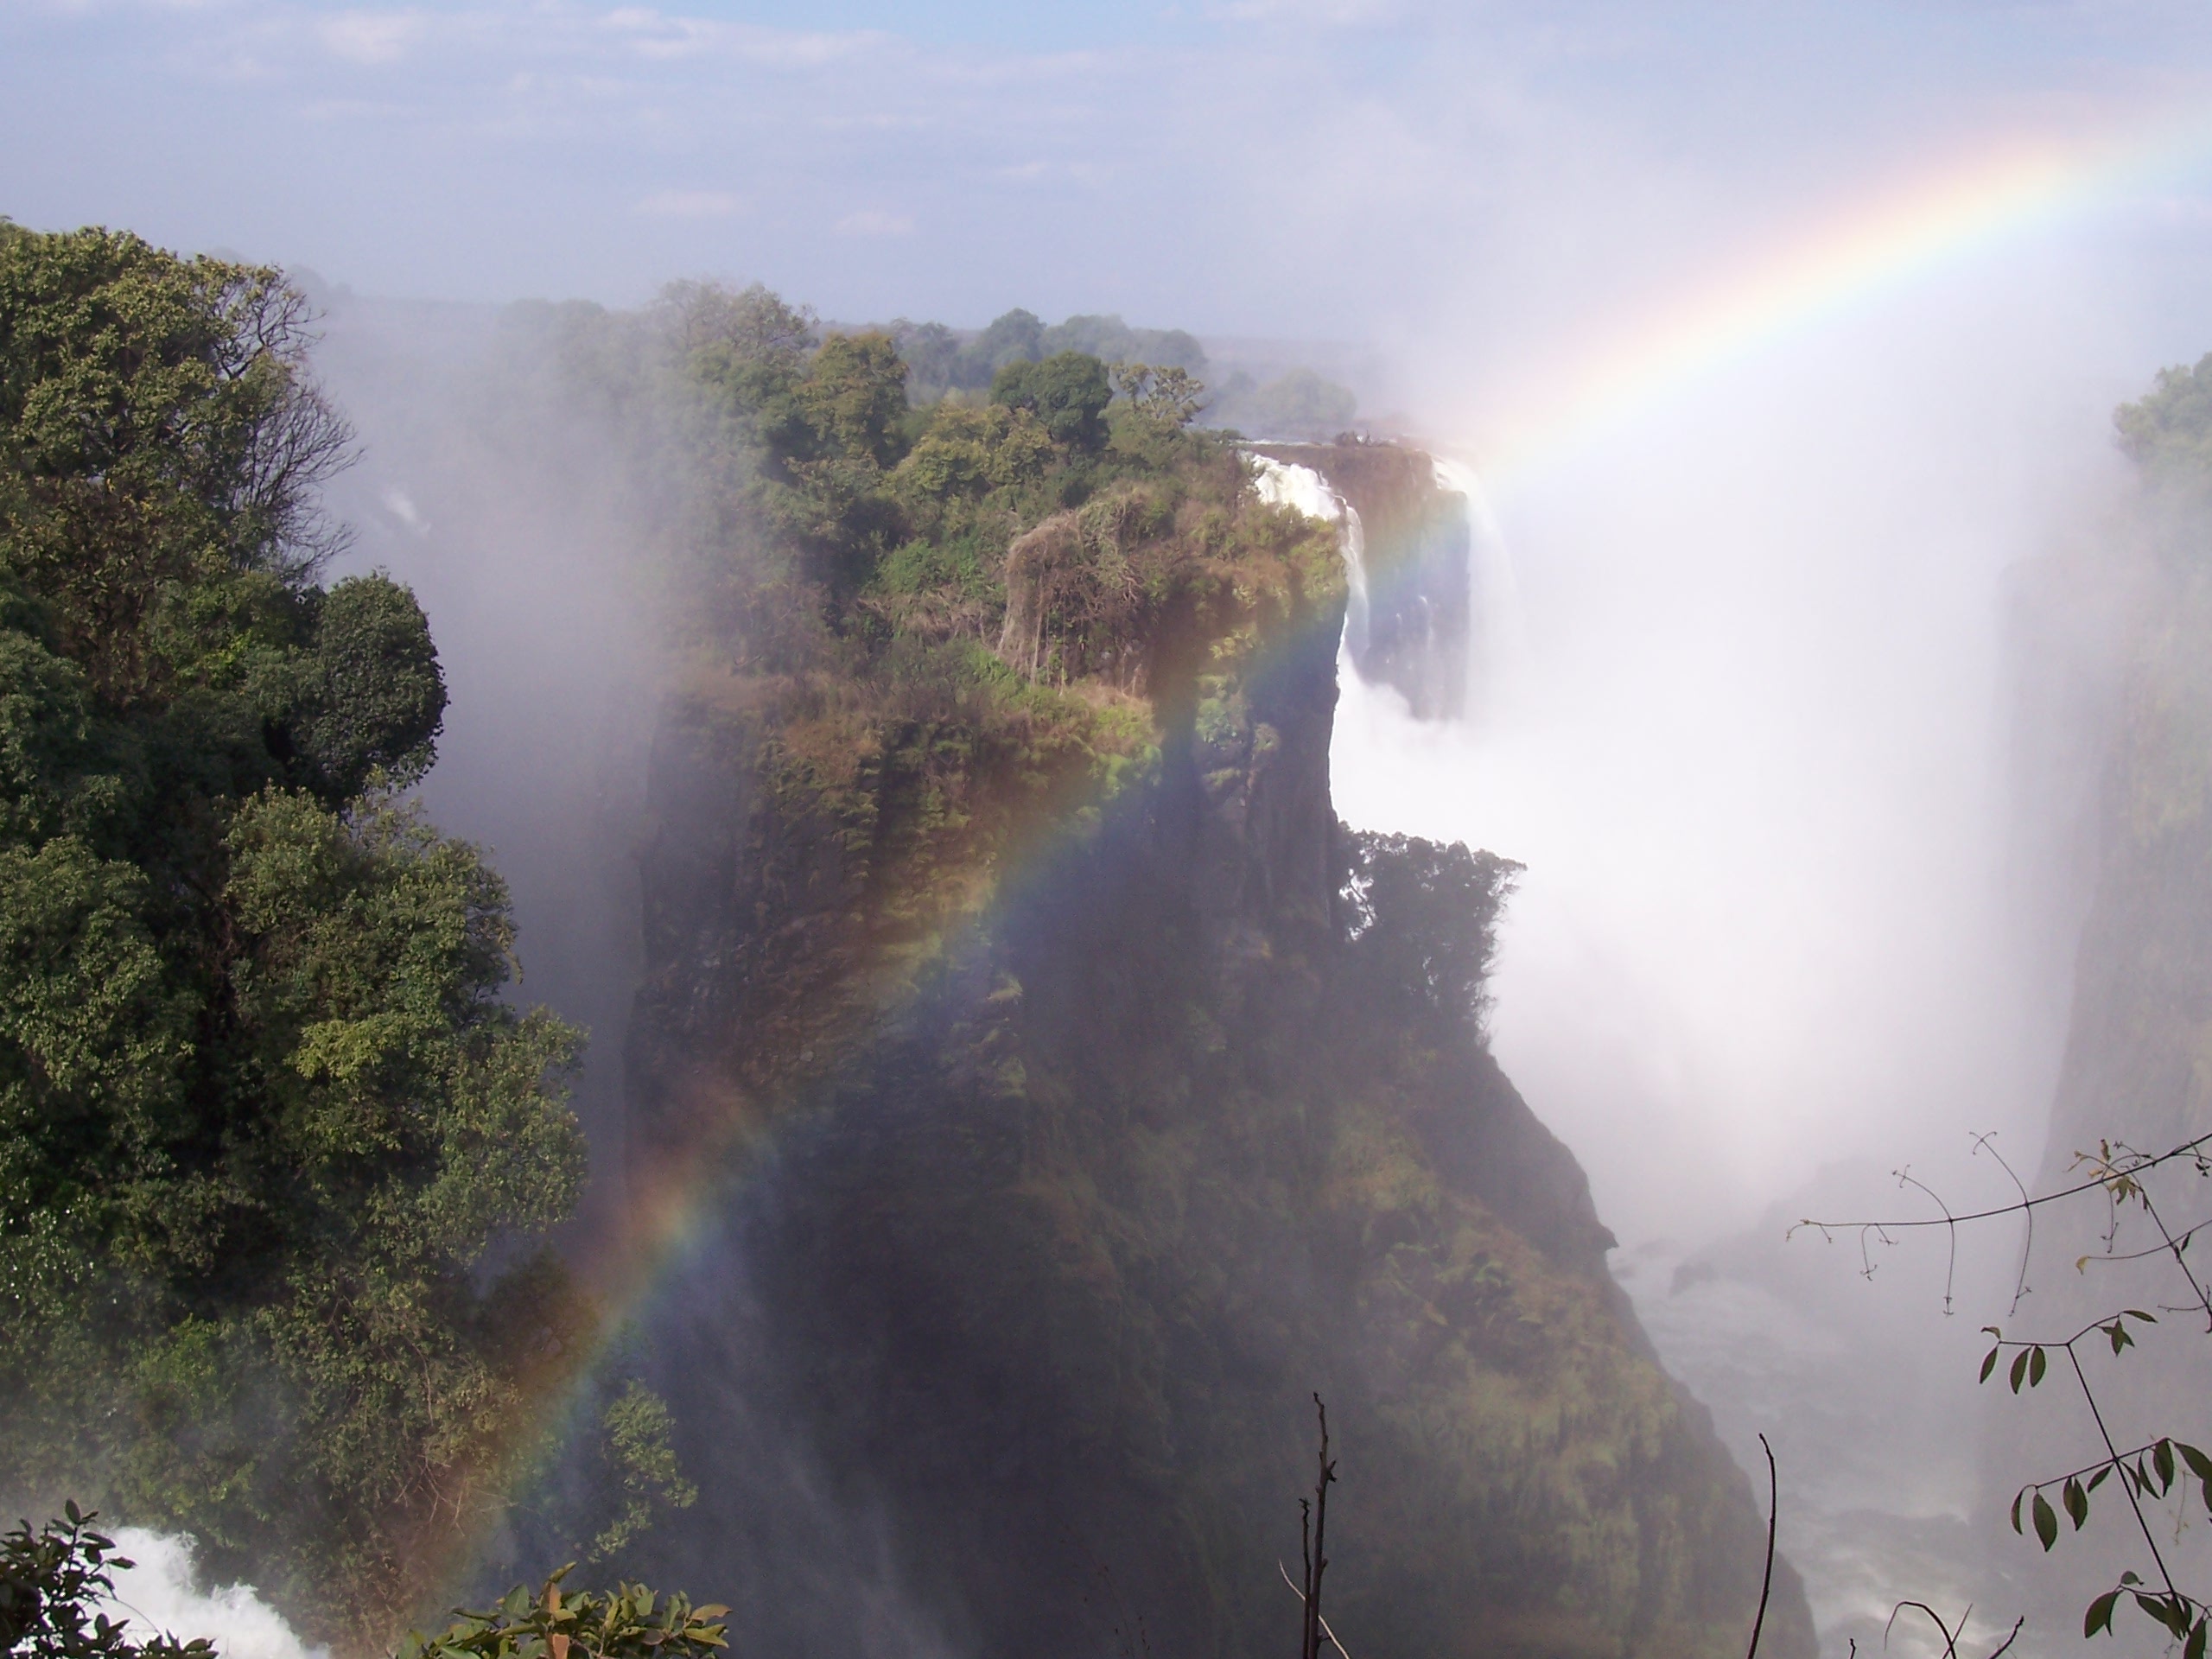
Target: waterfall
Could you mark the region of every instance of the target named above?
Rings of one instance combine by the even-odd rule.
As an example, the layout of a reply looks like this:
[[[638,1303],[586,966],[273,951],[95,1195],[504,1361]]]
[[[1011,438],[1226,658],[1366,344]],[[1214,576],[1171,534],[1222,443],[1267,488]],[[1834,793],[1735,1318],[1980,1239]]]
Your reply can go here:
[[[1468,537],[1468,575],[1471,635],[1467,643],[1466,709],[1470,719],[1480,723],[1496,715],[1501,702],[1511,694],[1527,652],[1516,577],[1510,555],[1478,474],[1466,463],[1438,457],[1433,462],[1437,487],[1462,499]]]
[[[1314,469],[1255,454],[1250,457],[1256,468],[1255,486],[1262,499],[1272,505],[1290,506],[1306,515],[1339,525],[1339,551],[1344,563],[1348,587],[1346,613],[1339,646],[1340,682],[1348,686],[1358,678],[1352,668],[1353,653],[1364,648],[1368,629],[1369,593],[1364,559],[1364,532],[1358,513]]]
[[[1432,476],[1438,493],[1458,504],[1466,556],[1457,578],[1462,582],[1468,636],[1461,640],[1449,619],[1459,608],[1447,599],[1437,608],[1435,594],[1416,592],[1422,620],[1415,625],[1414,652],[1433,675],[1464,675],[1464,709],[1471,724],[1485,724],[1510,695],[1525,652],[1519,595],[1513,564],[1478,474],[1463,462],[1434,458]],[[1310,467],[1255,454],[1255,483],[1262,499],[1338,525],[1349,590],[1341,645],[1341,687],[1349,718],[1427,728],[1453,723],[1452,715],[1434,716],[1438,699],[1430,697],[1429,718],[1416,718],[1406,697],[1374,677],[1389,671],[1369,658],[1372,607],[1363,524],[1358,511],[1321,473]],[[1413,551],[1418,560],[1448,556],[1449,549]],[[1462,700],[1446,696],[1441,706],[1457,710]],[[1397,645],[1397,662],[1404,664],[1404,645]]]

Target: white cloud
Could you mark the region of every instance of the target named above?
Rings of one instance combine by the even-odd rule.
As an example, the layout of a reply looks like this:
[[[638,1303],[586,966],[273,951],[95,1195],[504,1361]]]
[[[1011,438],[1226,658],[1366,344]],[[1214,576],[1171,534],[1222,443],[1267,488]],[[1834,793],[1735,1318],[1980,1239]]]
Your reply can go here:
[[[626,38],[631,50],[646,60],[664,60],[712,55],[775,67],[799,68],[820,67],[880,43],[886,37],[872,31],[795,31],[684,16],[670,16],[649,7],[621,7],[607,13],[599,20],[605,28]]]
[[[1205,15],[1231,22],[1269,22],[1341,27],[1372,26],[1397,22],[1404,10],[1393,0],[1229,0],[1224,3],[1207,9]]]
[[[317,29],[324,47],[334,56],[368,67],[397,63],[426,33],[424,21],[417,13],[351,11],[324,20]]]
[[[736,213],[741,205],[740,198],[732,193],[713,190],[664,189],[649,194],[637,203],[637,212],[658,217],[691,219],[722,217]]]
[[[916,226],[912,216],[875,210],[864,210],[848,214],[837,221],[836,230],[839,235],[859,237],[895,237],[911,234]]]
[[[420,512],[410,493],[396,483],[384,490],[379,499],[382,505],[410,531],[418,537],[427,534],[429,526]]]

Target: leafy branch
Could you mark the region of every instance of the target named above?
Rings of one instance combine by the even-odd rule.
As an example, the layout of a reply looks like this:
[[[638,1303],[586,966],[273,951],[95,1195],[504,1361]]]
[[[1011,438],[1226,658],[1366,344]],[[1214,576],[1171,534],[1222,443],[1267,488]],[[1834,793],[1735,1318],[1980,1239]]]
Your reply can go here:
[[[456,1622],[435,1637],[414,1632],[401,1646],[396,1659],[709,1659],[728,1644],[724,1620],[729,1609],[716,1604],[696,1607],[682,1594],[658,1595],[641,1584],[625,1584],[610,1592],[563,1592],[560,1583],[572,1567],[564,1567],[549,1578],[537,1593],[517,1585],[491,1610],[474,1613],[456,1609]]]
[[[34,1534],[27,1519],[0,1538],[0,1654],[13,1659],[215,1659],[214,1649],[206,1637],[181,1643],[165,1632],[142,1642],[130,1639],[128,1619],[115,1619],[96,1607],[114,1601],[113,1570],[130,1570],[136,1562],[115,1554],[115,1540],[94,1529],[95,1513],[81,1511],[73,1500],[65,1506],[65,1519],[49,1522]]]
[[[2084,1637],[2111,1632],[2114,1611],[2124,1596],[2183,1645],[2182,1659],[2204,1659],[2212,1630],[2212,1605],[2177,1584],[2145,1509],[2146,1502],[2163,1502],[2191,1480],[2212,1517],[2212,1453],[2164,1433],[2121,1451],[2082,1360],[2081,1347],[2101,1337],[2115,1359],[2139,1344],[2129,1324],[2156,1325],[2155,1313],[2133,1306],[2100,1316],[2064,1338],[2011,1338],[1996,1325],[1982,1327],[1994,1339],[1980,1366],[1979,1382],[1986,1385],[2008,1351],[2007,1382],[2013,1395],[2039,1388],[2050,1372],[2053,1355],[2063,1355],[2105,1451],[2104,1458],[2020,1487],[2010,1509],[2012,1529],[2024,1536],[2031,1529],[2046,1554],[2059,1541],[2061,1510],[2077,1533],[2088,1522],[2094,1495],[2115,1474],[2156,1573],[2155,1586],[2132,1570],[2090,1603],[2084,1615]],[[2168,1257],[2188,1286],[2188,1302],[2163,1311],[2202,1313],[2212,1333],[2212,1286],[2196,1274],[2186,1256],[2189,1244],[2211,1221],[2174,1231],[2145,1179],[2169,1165],[2193,1169],[2200,1179],[2212,1177],[2212,1135],[2201,1135],[2153,1154],[2108,1140],[2073,1160],[2085,1178],[2050,1193],[2031,1196],[1985,1135],[1975,1136],[1974,1151],[1990,1151],[2021,1193],[2016,1202],[1961,1214],[1906,1170],[1894,1172],[1900,1185],[1924,1193],[1942,1213],[1938,1217],[1850,1221],[1801,1220],[1789,1233],[1809,1228],[1827,1237],[1854,1230],[1860,1239],[1863,1275],[1872,1276],[1869,1240],[1891,1243],[1891,1233],[1933,1227],[1944,1228],[1950,1254],[1944,1294],[1945,1312],[1951,1312],[1959,1227],[2018,1215],[2028,1227],[2012,1301],[2015,1311],[2026,1292],[2036,1211],[2051,1205],[2099,1193],[2107,1205],[2104,1259],[2117,1262]],[[2140,1210],[2159,1236],[2157,1245],[2125,1254],[2116,1251],[2122,1215],[2131,1206]],[[1891,1616],[1912,1607],[1928,1614],[1945,1635],[1947,1656],[1955,1656],[1957,1634],[1923,1603],[1902,1602]],[[2076,1261],[2077,1273],[2096,1256]]]

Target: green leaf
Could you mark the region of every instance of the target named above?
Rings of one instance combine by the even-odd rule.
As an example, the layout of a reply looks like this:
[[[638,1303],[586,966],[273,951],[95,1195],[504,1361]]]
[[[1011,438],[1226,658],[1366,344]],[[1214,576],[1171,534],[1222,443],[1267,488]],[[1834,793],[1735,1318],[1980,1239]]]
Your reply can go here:
[[[2070,1478],[2065,1483],[2063,1491],[2063,1503],[2075,1530],[2079,1530],[2086,1522],[2089,1507],[2085,1491],[2078,1479]]]
[[[2085,1639],[2096,1634],[2101,1630],[2109,1635],[2115,1607],[2120,1592],[2116,1589],[2100,1595],[2090,1605],[2084,1618],[2083,1634]]]
[[[2212,1482],[2212,1457],[2209,1457],[2203,1451],[2189,1444],[2177,1441],[2174,1446],[2176,1451],[2194,1475],[2201,1481]]]
[[[1985,1357],[1980,1366],[1979,1382],[1986,1383],[1996,1367],[2001,1351],[2000,1346],[1993,1346]]]
[[[2153,1465],[2158,1478],[2161,1495],[2171,1488],[2176,1473],[2176,1465],[2173,1445],[2170,1439],[2161,1439],[2153,1450]]]
[[[2093,1492],[2111,1475],[2113,1465],[2107,1464],[2099,1469],[2088,1484],[2088,1491]]]
[[[2134,1598],[2144,1611],[2164,1626],[2177,1638],[2183,1637],[2189,1629],[2190,1615],[2188,1605],[2177,1597],[2151,1595],[2138,1592]]]
[[[2030,1350],[2030,1363],[2028,1371],[2028,1380],[2031,1389],[2039,1385],[2045,1373],[2046,1364],[2045,1351],[2040,1344]]]
[[[2024,1349],[2015,1359],[2010,1370],[2010,1385],[2012,1392],[2018,1394],[2021,1389],[2029,1361],[2030,1351]]]
[[[2011,1509],[2011,1523],[2016,1534],[2023,1533],[2022,1516],[2022,1504],[2027,1492],[2024,1488],[2017,1494]]]
[[[2207,1646],[2208,1624],[2206,1618],[2200,1617],[2190,1630],[2183,1649],[2183,1659],[2204,1659]]]
[[[2031,1511],[2035,1530],[2044,1549],[2047,1552],[2055,1545],[2058,1530],[2056,1513],[2039,1491],[2034,1497]]]

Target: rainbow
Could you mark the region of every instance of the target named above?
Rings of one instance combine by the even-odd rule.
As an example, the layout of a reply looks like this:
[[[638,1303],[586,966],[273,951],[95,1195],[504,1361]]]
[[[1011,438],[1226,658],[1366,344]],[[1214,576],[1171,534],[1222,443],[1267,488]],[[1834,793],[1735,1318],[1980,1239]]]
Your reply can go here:
[[[1960,260],[2080,214],[2129,190],[2152,187],[2212,153],[2212,123],[2196,114],[2178,121],[2170,116],[2086,137],[2012,137],[1992,143],[1822,214],[1816,222],[1648,312],[1630,327],[1601,342],[1567,372],[1563,392],[1532,400],[1491,442],[1468,445],[1486,480],[1499,483],[1564,463],[1583,443],[1693,385],[1886,293],[1902,291]]]
[[[2212,154],[2212,124],[2193,118],[2070,143],[2021,138],[1998,143],[1822,216],[1818,223],[1646,314],[1639,323],[1586,354],[1560,394],[1531,404],[1502,442],[1436,446],[1474,457],[1486,482],[1499,483],[1569,462],[1586,442],[1709,376],[1885,291],[1902,289],[1955,259],[2092,207],[2131,184],[2154,182],[2166,169]],[[702,1229],[704,1206],[731,1179],[728,1156],[753,1130],[734,1122],[715,1127],[689,1160],[635,1198],[628,1237],[593,1286],[605,1311],[598,1344],[612,1341],[661,1287],[671,1263]],[[1002,878],[998,899],[949,931],[925,957],[956,949],[957,935],[983,925],[1006,899],[1040,875],[1057,842],[1049,840]],[[548,1402],[547,1419],[573,1421],[600,1355],[597,1346]],[[466,1579],[474,1562],[456,1561],[455,1581]]]

